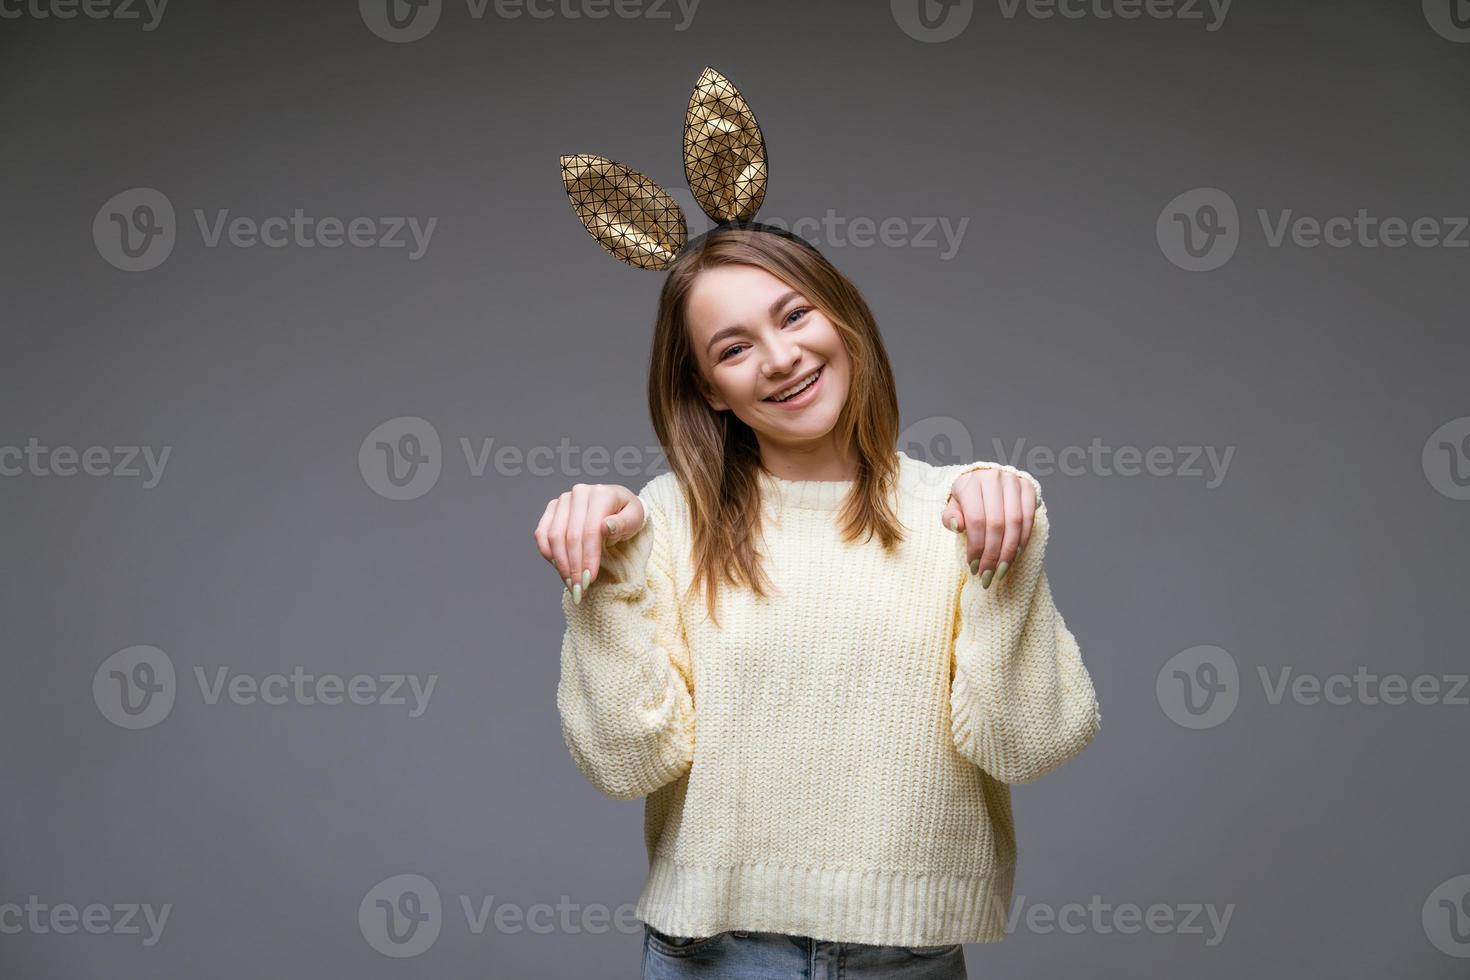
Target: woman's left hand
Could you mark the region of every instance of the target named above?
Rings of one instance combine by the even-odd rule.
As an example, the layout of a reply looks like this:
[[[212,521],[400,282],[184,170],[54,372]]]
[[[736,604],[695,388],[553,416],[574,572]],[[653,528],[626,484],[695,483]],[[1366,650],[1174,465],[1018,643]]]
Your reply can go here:
[[[981,468],[964,472],[952,483],[951,496],[942,513],[943,524],[955,532],[967,534],[966,558],[971,574],[978,574],[983,588],[1003,579],[1030,538],[1037,504],[1036,491],[1031,482],[1001,468]]]

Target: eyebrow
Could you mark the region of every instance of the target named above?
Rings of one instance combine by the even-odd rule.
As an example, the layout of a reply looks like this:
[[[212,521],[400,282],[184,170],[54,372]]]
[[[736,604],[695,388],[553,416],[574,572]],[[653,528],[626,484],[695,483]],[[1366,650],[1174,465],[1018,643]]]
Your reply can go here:
[[[768,318],[774,319],[778,312],[793,298],[802,295],[796,290],[789,290],[773,301],[768,310]],[[728,336],[741,332],[744,328],[740,325],[731,325],[718,330],[711,338],[706,347],[706,354],[721,340]]]

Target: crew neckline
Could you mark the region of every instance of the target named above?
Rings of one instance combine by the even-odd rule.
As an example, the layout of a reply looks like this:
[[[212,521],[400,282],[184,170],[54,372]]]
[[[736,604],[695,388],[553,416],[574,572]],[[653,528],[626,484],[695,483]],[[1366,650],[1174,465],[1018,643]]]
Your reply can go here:
[[[764,498],[779,501],[782,505],[804,509],[834,511],[839,508],[857,480],[790,480],[774,476],[765,470],[757,468],[757,473]],[[896,455],[899,459],[899,476],[902,483],[911,460],[900,450],[895,450]]]

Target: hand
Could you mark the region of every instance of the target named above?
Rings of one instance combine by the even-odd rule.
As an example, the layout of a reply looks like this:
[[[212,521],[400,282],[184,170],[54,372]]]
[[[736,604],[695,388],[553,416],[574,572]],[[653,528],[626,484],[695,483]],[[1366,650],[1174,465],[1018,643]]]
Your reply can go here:
[[[963,472],[951,486],[951,498],[941,514],[944,525],[967,536],[966,557],[971,574],[979,574],[982,587],[988,589],[993,577],[996,582],[1002,580],[1030,539],[1037,502],[1036,491],[1031,482],[1008,471],[996,468],[984,468]]]
[[[642,529],[645,519],[643,504],[636,494],[621,485],[591,485],[579,483],[549,502],[534,533],[540,554],[553,564],[577,603],[598,574],[603,550],[607,545],[626,539]]]

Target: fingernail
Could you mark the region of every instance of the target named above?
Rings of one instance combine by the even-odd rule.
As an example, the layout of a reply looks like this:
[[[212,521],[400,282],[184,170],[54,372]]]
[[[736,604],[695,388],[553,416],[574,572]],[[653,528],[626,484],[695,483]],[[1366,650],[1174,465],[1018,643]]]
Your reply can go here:
[[[569,577],[568,579],[564,579],[564,585],[566,591],[570,591],[572,583]]]
[[[591,574],[589,569],[584,569],[582,573],[581,582],[582,588],[585,590],[590,586]]]
[[[574,604],[580,604],[583,588],[580,583],[573,584],[572,591]]]
[[[617,534],[617,525],[615,521],[612,517],[608,517],[605,522],[605,527],[606,525],[609,534]]]
[[[980,576],[980,580],[983,588],[988,589],[990,583],[991,583],[994,572],[990,569],[986,569]]]
[[[950,526],[952,531],[958,533],[958,517],[952,517],[951,519]]]
[[[969,564],[969,570],[971,575],[977,574],[979,569],[980,561],[978,558],[970,561]]]
[[[999,563],[995,579],[998,582],[1004,578],[1010,566],[1008,562],[1003,560]]]

